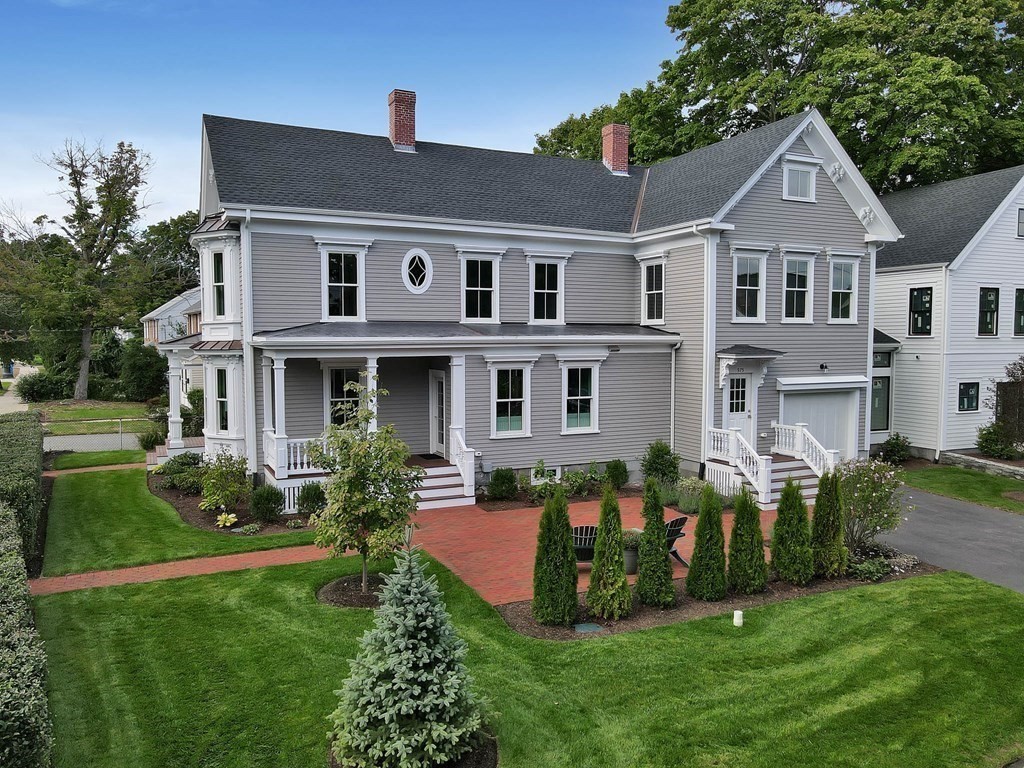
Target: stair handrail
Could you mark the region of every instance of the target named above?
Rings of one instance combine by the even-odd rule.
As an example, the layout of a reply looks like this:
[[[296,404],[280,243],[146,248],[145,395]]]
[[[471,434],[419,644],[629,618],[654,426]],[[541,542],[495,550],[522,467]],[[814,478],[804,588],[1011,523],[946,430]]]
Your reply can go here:
[[[771,456],[760,456],[742,434],[741,429],[735,428],[731,430],[733,438],[730,444],[730,452],[741,471],[756,491],[758,501],[766,504],[770,502],[771,488]]]
[[[801,458],[810,466],[817,476],[821,477],[825,472],[833,470],[838,462],[839,451],[827,449],[819,442],[807,428],[807,424],[798,424],[803,430],[804,439],[803,450]]]
[[[462,434],[462,430],[456,427],[451,427],[451,451],[450,460],[458,469],[463,481],[463,494],[468,497],[475,496],[475,461],[477,453],[468,447]]]

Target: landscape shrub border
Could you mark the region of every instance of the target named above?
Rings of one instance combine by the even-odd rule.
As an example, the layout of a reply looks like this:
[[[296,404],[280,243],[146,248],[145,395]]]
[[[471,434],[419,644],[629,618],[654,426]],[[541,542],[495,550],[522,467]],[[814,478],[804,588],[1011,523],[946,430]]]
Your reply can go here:
[[[0,443],[3,447],[0,457],[0,502],[10,507],[20,534],[22,558],[27,562],[31,562],[37,554],[39,521],[43,506],[42,475],[43,435],[39,414],[33,411],[0,415]]]
[[[35,628],[29,600],[26,565],[22,553],[22,539],[16,513],[11,507],[0,503],[0,764],[8,768],[42,768],[49,766],[53,742],[52,727],[47,698],[47,673],[44,646]]]

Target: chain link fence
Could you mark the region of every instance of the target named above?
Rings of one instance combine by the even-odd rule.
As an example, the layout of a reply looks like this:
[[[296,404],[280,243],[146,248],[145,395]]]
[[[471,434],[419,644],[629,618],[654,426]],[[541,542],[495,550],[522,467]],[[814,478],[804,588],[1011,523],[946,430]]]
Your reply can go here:
[[[77,451],[140,450],[138,435],[157,426],[154,421],[144,418],[115,418],[113,419],[91,419],[51,421],[44,423],[44,450],[48,452],[55,451]]]

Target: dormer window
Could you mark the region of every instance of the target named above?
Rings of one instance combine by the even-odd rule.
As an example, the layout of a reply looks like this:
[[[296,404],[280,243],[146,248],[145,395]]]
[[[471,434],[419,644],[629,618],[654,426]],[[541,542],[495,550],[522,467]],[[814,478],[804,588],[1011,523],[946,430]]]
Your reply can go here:
[[[783,200],[810,202],[816,202],[816,177],[818,169],[822,162],[821,158],[800,155],[786,154],[782,165],[783,175]]]

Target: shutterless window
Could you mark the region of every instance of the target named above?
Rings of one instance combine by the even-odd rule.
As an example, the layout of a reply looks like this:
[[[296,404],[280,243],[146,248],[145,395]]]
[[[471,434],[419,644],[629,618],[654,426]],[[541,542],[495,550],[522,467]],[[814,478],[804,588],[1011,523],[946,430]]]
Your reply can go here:
[[[465,263],[466,284],[465,289],[465,305],[466,319],[494,320],[494,264],[493,260],[467,259]]]
[[[892,353],[890,352],[873,352],[873,367],[878,368],[887,368],[891,367]]]
[[[889,430],[891,381],[890,377],[874,377],[872,381],[871,398],[871,431],[885,431]]]
[[[1020,336],[1024,335],[1024,289],[1017,288],[1015,292],[1014,327],[1013,332],[1015,336]]]
[[[551,263],[534,263],[534,272],[533,320],[558,320],[559,269],[557,264]]]
[[[654,263],[645,265],[644,272],[644,286],[645,320],[649,322],[654,321],[660,321],[664,319],[664,263]]]
[[[330,422],[336,425],[344,425],[358,409],[359,403],[359,395],[358,386],[360,382],[360,373],[358,369],[350,368],[330,369],[330,391],[329,400]]]
[[[993,336],[998,335],[998,320],[999,288],[981,288],[979,294],[978,336]]]
[[[809,261],[802,259],[786,259],[785,264],[785,289],[784,316],[788,319],[808,319],[809,267]]]
[[[787,177],[787,198],[803,200],[813,200],[812,182],[814,171],[808,168],[796,167],[790,167],[786,169]]]
[[[594,372],[592,367],[568,368],[566,372],[567,382],[566,416],[565,421],[566,430],[585,430],[593,427],[594,395]]]
[[[932,287],[924,288],[910,288],[910,297],[909,336],[930,336],[932,331]]]
[[[830,318],[834,320],[847,320],[852,319],[854,276],[855,266],[854,262],[834,261],[831,264],[831,285]]]
[[[1018,211],[1017,234],[1018,237],[1024,238],[1024,208],[1019,208]]]
[[[222,252],[213,252],[213,289],[214,313],[216,317],[223,317],[225,314],[225,301],[226,297],[225,290],[224,256]]]
[[[761,268],[762,261],[760,257],[738,256],[735,261],[736,265],[735,288],[736,317],[758,319],[760,314]]]
[[[219,367],[216,371],[216,406],[218,425],[219,432],[227,432],[229,427],[227,369]]]
[[[496,369],[495,433],[514,433],[524,431],[524,408],[525,404],[524,389],[524,370],[520,368]]]
[[[965,412],[978,411],[979,407],[979,398],[980,382],[959,383],[958,402],[958,411]]]
[[[743,377],[732,377],[729,383],[729,413],[745,413],[747,409],[746,405],[747,397],[747,379]]]
[[[328,315],[332,317],[358,317],[358,256],[353,253],[329,253],[328,258]]]

